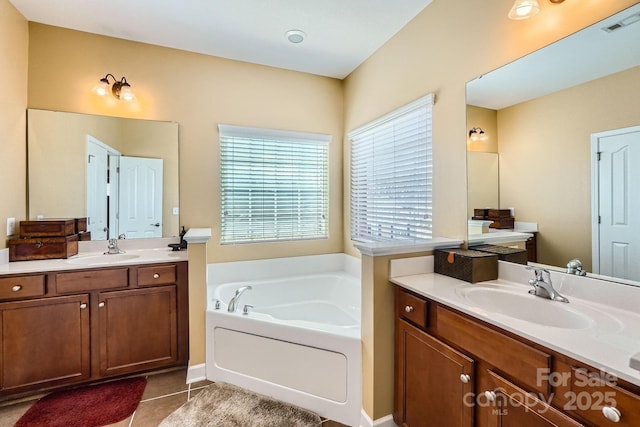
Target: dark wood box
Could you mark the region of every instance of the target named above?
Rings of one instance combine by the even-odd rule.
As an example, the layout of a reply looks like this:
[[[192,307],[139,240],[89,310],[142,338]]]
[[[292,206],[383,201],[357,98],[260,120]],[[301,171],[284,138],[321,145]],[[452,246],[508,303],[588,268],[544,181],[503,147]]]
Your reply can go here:
[[[87,219],[86,217],[84,218],[75,218],[75,232],[76,234],[84,232],[88,231],[87,230]]]
[[[514,227],[514,222],[515,224],[514,218],[502,218],[498,219],[490,218],[488,219],[493,221],[489,226],[489,228],[500,229],[513,229]]]
[[[9,261],[22,261],[65,258],[78,254],[78,235],[74,234],[73,235],[61,237],[47,237],[21,238],[11,239],[7,241],[9,249]]]
[[[459,249],[451,249],[449,250],[438,250],[434,251],[434,272],[473,283],[482,281],[498,279],[498,255],[475,250]]]
[[[80,242],[81,241],[90,241],[91,239],[91,232],[85,231],[83,232],[79,232],[78,234]]]
[[[487,208],[477,209],[479,208],[474,208],[474,212],[473,219],[479,219],[479,220],[487,218],[489,209]]]
[[[30,237],[62,237],[75,234],[75,219],[41,219],[43,220],[27,221],[20,221],[19,231],[21,237],[29,238]]]
[[[527,264],[528,260],[528,251],[524,249],[505,247],[507,246],[491,245],[480,245],[474,246],[471,249],[494,254],[498,255],[499,260],[522,264]]]
[[[510,209],[488,209],[487,216],[491,219],[512,218],[511,211]]]

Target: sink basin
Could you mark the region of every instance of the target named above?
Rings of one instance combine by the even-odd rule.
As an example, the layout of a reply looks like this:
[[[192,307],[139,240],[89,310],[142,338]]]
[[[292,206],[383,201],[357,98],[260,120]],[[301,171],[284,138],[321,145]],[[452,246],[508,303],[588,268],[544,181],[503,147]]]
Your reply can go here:
[[[569,329],[582,329],[590,327],[593,322],[590,317],[571,308],[571,303],[563,303],[546,299],[529,294],[524,287],[520,290],[505,289],[497,286],[493,287],[489,285],[483,286],[474,285],[457,288],[456,293],[474,307],[490,317],[492,312],[540,325]]]
[[[68,259],[67,263],[73,264],[88,265],[105,265],[132,260],[132,259],[139,258],[140,255],[123,253],[124,254],[113,254],[109,255],[107,254],[84,256]]]

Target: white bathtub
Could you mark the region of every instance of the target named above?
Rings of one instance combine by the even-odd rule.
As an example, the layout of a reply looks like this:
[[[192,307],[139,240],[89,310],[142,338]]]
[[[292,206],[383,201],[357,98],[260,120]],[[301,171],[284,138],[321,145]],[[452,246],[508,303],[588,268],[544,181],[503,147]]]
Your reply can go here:
[[[361,400],[360,280],[358,268],[354,268],[354,259],[340,254],[314,257],[301,257],[250,262],[215,264],[210,266],[209,277],[218,277],[208,289],[208,307],[206,315],[206,375],[209,380],[231,383],[313,411],[324,417],[357,427],[360,419]],[[249,285],[253,288],[243,294],[234,313],[227,312],[227,305],[237,288]],[[245,304],[252,305],[247,315],[242,314]],[[221,277],[225,279],[244,279],[218,283]],[[297,273],[290,276],[286,275],[287,270]],[[346,268],[340,268],[340,259]],[[219,309],[214,308],[219,300]]]

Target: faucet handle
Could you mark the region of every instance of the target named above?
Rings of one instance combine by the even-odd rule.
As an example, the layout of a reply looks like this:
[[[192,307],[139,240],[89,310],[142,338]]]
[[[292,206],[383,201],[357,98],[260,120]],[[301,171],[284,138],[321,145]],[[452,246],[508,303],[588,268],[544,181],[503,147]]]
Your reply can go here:
[[[249,304],[245,304],[243,308],[243,315],[248,315],[249,313],[249,309],[254,307],[253,305]]]

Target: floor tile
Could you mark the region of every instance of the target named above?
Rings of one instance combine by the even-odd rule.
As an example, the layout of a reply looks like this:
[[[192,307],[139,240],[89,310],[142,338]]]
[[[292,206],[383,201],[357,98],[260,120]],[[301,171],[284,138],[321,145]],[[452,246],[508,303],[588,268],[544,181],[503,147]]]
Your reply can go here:
[[[186,383],[186,370],[182,369],[180,370],[153,375],[149,375],[147,379],[147,384],[141,400],[144,401],[150,399],[175,393],[188,390],[188,386]]]
[[[203,381],[199,381],[197,382],[191,383],[191,389],[205,387],[214,383],[212,381],[204,380]]]
[[[0,407],[0,427],[13,427],[14,425],[20,418],[32,405],[35,401],[31,401],[27,402],[17,403],[14,404]]]
[[[160,422],[170,414],[177,409],[187,401],[187,392],[183,392],[178,394],[159,398],[143,402],[140,403],[134,415],[132,427],[157,427]]]

